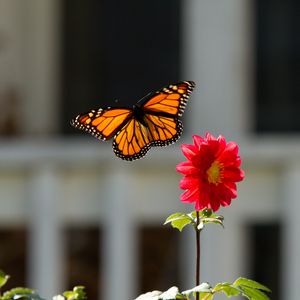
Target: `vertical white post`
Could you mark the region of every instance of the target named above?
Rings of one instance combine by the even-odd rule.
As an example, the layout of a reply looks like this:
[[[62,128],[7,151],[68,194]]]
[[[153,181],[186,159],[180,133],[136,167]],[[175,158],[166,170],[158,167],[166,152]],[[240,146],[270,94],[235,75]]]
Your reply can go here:
[[[243,256],[241,249],[241,245],[243,230],[239,224],[239,218],[234,222],[225,222],[225,226],[229,228],[230,226],[230,233],[228,230],[224,230],[218,225],[208,224],[201,233],[200,244],[201,251],[200,264],[200,283],[207,282],[213,285],[218,282],[227,281],[234,281],[244,269],[243,260],[242,262]],[[188,289],[195,286],[195,274],[196,254],[195,250],[196,246],[196,239],[194,230],[190,228],[181,234],[185,235],[181,239],[181,263],[182,273],[181,279],[184,285],[183,289]]]
[[[109,203],[107,203],[107,216],[104,228],[104,252],[103,256],[104,266],[103,274],[104,280],[104,292],[103,299],[111,300],[120,299],[134,299],[136,291],[136,253],[136,236],[134,224],[131,215],[133,209],[130,199],[134,191],[134,187],[131,174],[125,171],[125,169],[119,167],[112,170],[111,184],[110,191]]]
[[[63,285],[63,257],[60,220],[60,183],[58,172],[50,165],[45,165],[39,166],[33,171],[30,189],[31,205],[28,214],[30,221],[29,258],[29,269],[31,272],[29,275],[30,286],[38,290],[41,295],[47,299],[51,299],[52,296],[61,292]]]
[[[232,282],[240,276],[245,270],[245,259],[243,249],[245,247],[243,243],[244,228],[242,227],[240,218],[234,217],[228,213],[224,212],[224,230],[220,225],[209,224],[204,231],[203,248],[203,262],[204,272],[203,280],[207,280],[212,284],[225,281]]]
[[[251,9],[248,1],[232,0],[223,1],[213,0],[186,0],[184,4],[184,15],[183,42],[185,46],[183,55],[184,59],[183,69],[185,78],[196,81],[197,86],[192,96],[192,109],[188,112],[192,118],[190,129],[202,133],[208,130],[216,134],[221,133],[229,138],[244,135],[247,131],[249,126],[249,93],[251,89],[250,51],[252,46],[251,33]]]
[[[292,161],[287,166],[286,172],[283,174],[284,192],[282,195],[282,212],[283,220],[282,249],[284,261],[282,261],[283,273],[282,271],[281,278],[282,294],[280,298],[284,299],[293,300],[299,298],[299,281],[300,259],[300,219],[299,215],[300,207],[300,165],[298,161]]]
[[[47,1],[31,0],[25,1],[18,1],[20,22],[22,26],[20,38],[22,43],[22,67],[21,72],[23,80],[23,94],[24,100],[22,110],[25,112],[20,116],[24,125],[24,129],[25,133],[36,134],[54,133],[58,131],[59,119],[58,121],[59,104],[58,100],[59,84],[59,63],[60,21],[60,8],[61,2],[57,0]],[[32,111],[34,107],[34,116]]]

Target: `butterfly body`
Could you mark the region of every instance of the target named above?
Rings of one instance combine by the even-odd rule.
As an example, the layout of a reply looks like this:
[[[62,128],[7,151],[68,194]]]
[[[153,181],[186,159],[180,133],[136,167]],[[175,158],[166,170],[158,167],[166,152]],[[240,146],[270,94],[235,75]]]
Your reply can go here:
[[[138,159],[144,156],[152,146],[166,146],[177,141],[181,135],[183,128],[181,120],[179,118],[184,111],[189,96],[195,84],[190,81],[185,81],[177,84],[171,85],[153,93],[149,93],[130,108],[113,108],[109,107],[91,111],[77,116],[71,121],[71,125],[75,127],[88,132],[97,138],[105,141],[114,137],[113,145],[113,149],[116,155],[122,159],[127,160],[133,160]]]
[[[138,121],[143,125],[146,127],[147,127],[147,124],[144,117],[145,117],[145,114],[143,110],[140,105],[136,104],[137,105],[133,105],[133,115],[136,119]]]

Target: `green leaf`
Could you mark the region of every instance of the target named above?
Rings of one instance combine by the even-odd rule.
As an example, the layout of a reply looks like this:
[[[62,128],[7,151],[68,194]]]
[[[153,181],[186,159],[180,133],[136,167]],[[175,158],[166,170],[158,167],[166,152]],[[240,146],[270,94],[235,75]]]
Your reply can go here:
[[[169,216],[166,220],[163,225],[165,225],[171,222],[175,219],[177,219],[177,218],[182,216],[183,215],[185,214],[178,212],[176,213],[175,213]]]
[[[257,289],[245,286],[240,286],[240,290],[241,289],[243,293],[241,293],[249,299],[252,300],[270,300],[270,299],[266,294],[261,291]]]
[[[2,296],[1,300],[24,300],[45,300],[39,296],[34,290],[26,288],[19,287],[10,290],[4,293],[3,298]]]
[[[219,225],[221,225],[224,229],[223,220],[219,218],[215,218],[211,217],[209,218],[203,218],[202,221],[205,225],[206,224],[213,223]]]
[[[242,292],[236,287],[232,286],[232,284],[225,282],[226,283],[220,283],[218,284],[213,288],[213,292],[223,292],[227,297],[236,296],[240,294]]]
[[[211,209],[205,209],[203,210],[198,212],[199,214],[200,223],[198,226],[198,230],[202,230],[205,224],[213,223],[216,224],[221,225],[224,229],[223,220],[224,220],[223,216],[213,213]],[[193,219],[193,221],[196,225],[197,221],[197,213],[195,210],[188,215]]]
[[[85,287],[81,286],[75,286],[72,291],[67,291],[63,293],[63,296],[66,297],[67,300],[83,300],[87,299],[87,297],[85,291],[84,292]]]
[[[9,275],[8,275],[4,272],[0,270],[0,288],[6,284],[9,278]]]
[[[253,280],[251,280],[246,278],[240,277],[233,283],[233,286],[245,286],[250,287],[254,289],[257,289],[269,292],[271,292],[271,290],[267,287]]]
[[[187,219],[183,219],[175,220],[171,223],[172,227],[178,229],[179,231],[183,231],[182,230],[184,227],[192,222],[191,220],[186,218]]]
[[[215,294],[201,293],[200,294],[200,299],[203,300],[209,300],[213,299],[214,295]]]
[[[187,225],[193,222],[193,220],[189,215],[182,213],[175,213],[168,217],[165,222],[164,225],[170,223],[172,227],[177,229],[180,231]]]

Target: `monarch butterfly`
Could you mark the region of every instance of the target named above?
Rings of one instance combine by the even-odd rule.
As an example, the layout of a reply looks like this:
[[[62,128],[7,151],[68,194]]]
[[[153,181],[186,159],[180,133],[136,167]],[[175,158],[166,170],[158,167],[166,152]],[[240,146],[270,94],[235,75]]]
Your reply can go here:
[[[113,146],[114,154],[124,160],[135,160],[141,158],[146,155],[151,146],[166,146],[177,141],[182,133],[183,127],[180,118],[184,111],[188,98],[194,87],[195,83],[191,81],[185,81],[162,88],[158,91],[150,93],[141,99],[131,108],[125,108],[121,107],[113,108],[109,107],[96,110],[92,110],[86,113],[80,114],[71,120],[71,125],[75,127],[88,132],[97,138],[104,141],[108,140],[114,137]]]

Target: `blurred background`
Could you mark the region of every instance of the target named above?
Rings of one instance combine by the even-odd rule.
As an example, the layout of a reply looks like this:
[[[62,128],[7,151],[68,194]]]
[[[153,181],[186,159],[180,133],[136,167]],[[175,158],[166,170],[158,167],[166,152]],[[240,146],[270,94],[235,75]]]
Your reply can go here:
[[[41,295],[48,298],[75,285],[85,285],[90,299],[133,299],[140,293],[156,289],[165,290],[175,284],[183,290],[194,286],[194,236],[191,230],[184,230],[181,234],[162,225],[166,217],[176,211],[189,211],[194,208],[180,204],[178,183],[181,176],[175,172],[175,165],[184,159],[180,149],[180,143],[192,143],[191,134],[203,135],[208,131],[239,143],[246,179],[238,185],[239,195],[230,208],[219,210],[225,216],[225,230],[211,225],[202,236],[201,280],[210,282],[233,281],[239,276],[247,276],[269,286],[273,291],[272,299],[297,300],[300,270],[300,152],[299,83],[295,72],[299,64],[299,35],[295,32],[299,24],[299,0],[257,0],[184,0],[121,1],[113,0],[0,0],[0,268],[12,275],[7,288],[18,285],[26,285],[38,289]],[[130,105],[149,92],[180,80],[194,80],[197,84],[183,118],[185,129],[181,141],[167,148],[151,149],[145,159],[134,162],[125,162],[114,156],[110,143],[101,142],[71,127],[68,121],[78,113],[108,105]]]

